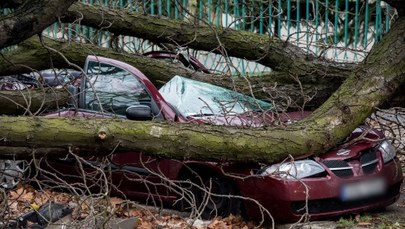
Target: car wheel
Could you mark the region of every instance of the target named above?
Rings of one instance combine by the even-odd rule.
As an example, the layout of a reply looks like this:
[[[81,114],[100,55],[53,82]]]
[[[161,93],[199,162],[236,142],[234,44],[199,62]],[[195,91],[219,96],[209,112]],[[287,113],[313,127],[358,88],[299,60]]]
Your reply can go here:
[[[241,213],[241,199],[230,196],[236,196],[238,192],[237,191],[235,186],[229,182],[217,176],[205,176],[198,182],[196,184],[203,182],[202,186],[205,190],[201,190],[201,188],[195,187],[193,188],[193,192],[195,196],[197,208],[201,212],[201,217],[205,219],[210,219],[217,216],[225,217],[231,214],[238,215]]]
[[[7,189],[12,189],[16,187],[18,183],[22,181],[25,177],[25,173],[26,173],[28,167],[28,163],[26,161],[20,160],[0,160],[0,186]]]

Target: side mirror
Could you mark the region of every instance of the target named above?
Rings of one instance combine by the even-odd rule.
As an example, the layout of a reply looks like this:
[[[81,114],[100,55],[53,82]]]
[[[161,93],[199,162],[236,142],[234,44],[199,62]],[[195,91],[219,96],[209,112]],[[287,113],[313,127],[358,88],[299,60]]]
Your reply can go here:
[[[127,108],[125,113],[127,118],[131,120],[139,120],[141,121],[152,120],[152,114],[150,106],[138,104],[140,105],[132,105]]]

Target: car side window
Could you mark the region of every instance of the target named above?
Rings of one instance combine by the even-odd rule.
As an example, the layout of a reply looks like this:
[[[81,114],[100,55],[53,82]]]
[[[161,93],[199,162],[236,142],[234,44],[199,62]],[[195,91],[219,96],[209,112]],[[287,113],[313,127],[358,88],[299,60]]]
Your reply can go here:
[[[149,94],[138,79],[130,73],[118,67],[104,63],[89,61],[87,68],[87,78],[85,86],[85,108],[96,111],[113,113],[117,115],[125,115],[125,111],[129,106],[142,104],[150,106],[151,102],[151,98]]]

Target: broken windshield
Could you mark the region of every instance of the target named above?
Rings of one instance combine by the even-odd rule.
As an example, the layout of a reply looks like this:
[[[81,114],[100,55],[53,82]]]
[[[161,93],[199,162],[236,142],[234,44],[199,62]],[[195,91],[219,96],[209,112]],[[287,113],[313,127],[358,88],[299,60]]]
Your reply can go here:
[[[177,108],[180,113],[184,116],[220,115],[233,114],[239,114],[251,111],[259,111],[268,110],[272,108],[271,104],[234,91],[210,84],[189,79],[179,76],[174,76],[171,80],[161,87],[159,91],[168,103]]]

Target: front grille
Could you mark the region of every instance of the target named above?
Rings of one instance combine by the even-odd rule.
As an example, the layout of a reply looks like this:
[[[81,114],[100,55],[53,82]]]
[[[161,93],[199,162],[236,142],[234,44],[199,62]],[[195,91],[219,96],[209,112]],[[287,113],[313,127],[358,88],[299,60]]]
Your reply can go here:
[[[325,160],[327,161],[323,161],[323,162],[336,176],[345,178],[347,177],[351,177],[353,176],[353,172],[352,169],[346,161],[340,160]]]
[[[349,169],[333,170],[333,171],[336,176],[344,178],[351,177],[353,176],[353,170],[352,172],[351,168]]]
[[[340,160],[326,160],[328,161],[324,161],[324,163],[327,167],[332,169],[335,168],[349,167],[348,163],[346,161]]]
[[[344,178],[348,178],[353,176],[353,169],[350,165],[349,162],[351,161],[355,161],[359,162],[362,168],[363,173],[367,175],[373,173],[377,167],[378,161],[377,150],[373,149],[368,149],[362,152],[361,156],[358,158],[346,160],[327,160],[323,161],[323,164],[331,170],[336,176]]]
[[[394,197],[398,195],[400,190],[401,182],[393,185],[387,190],[385,194],[380,196],[371,198],[353,201],[342,201],[337,198],[324,199],[318,200],[312,200],[308,201],[308,212],[311,214],[317,214],[338,211],[348,210],[361,207],[365,207],[376,203],[380,201],[387,201]],[[291,204],[292,211],[296,214],[302,214],[306,211],[305,207],[306,205],[306,201],[298,201]]]
[[[376,168],[378,163],[378,159],[376,150],[371,149],[364,152],[363,153],[360,159],[360,162],[362,166],[363,172],[365,174],[370,174],[374,172]]]

